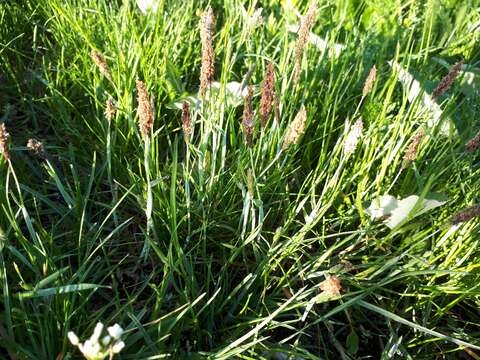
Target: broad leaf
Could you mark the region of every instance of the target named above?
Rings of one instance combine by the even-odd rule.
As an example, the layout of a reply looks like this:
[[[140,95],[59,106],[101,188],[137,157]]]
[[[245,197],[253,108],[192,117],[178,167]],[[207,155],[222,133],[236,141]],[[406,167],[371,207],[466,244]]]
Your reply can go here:
[[[429,199],[426,198],[422,199],[415,194],[403,199],[399,199],[387,194],[373,200],[366,212],[373,219],[387,218],[383,222],[391,229],[395,228],[403,223],[444,204],[448,201],[440,196],[433,197]]]

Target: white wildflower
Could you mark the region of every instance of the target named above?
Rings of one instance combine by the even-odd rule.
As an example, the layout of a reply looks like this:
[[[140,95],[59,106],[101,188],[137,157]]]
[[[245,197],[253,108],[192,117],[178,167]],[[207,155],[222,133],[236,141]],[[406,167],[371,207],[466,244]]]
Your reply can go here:
[[[93,342],[90,340],[86,340],[83,345],[79,343],[79,348],[80,350],[87,359],[97,359],[101,358],[101,353],[100,355],[101,348],[100,344],[97,342]]]
[[[115,324],[112,326],[107,328],[107,330],[110,336],[115,339],[119,339],[122,335],[124,331],[119,324]]]
[[[125,347],[125,343],[120,338],[123,334],[123,329],[117,324],[107,328],[108,335],[104,334],[104,326],[100,321],[95,327],[91,337],[83,343],[81,343],[77,335],[73,331],[69,331],[67,335],[71,343],[78,348],[87,360],[100,360],[108,358],[112,359],[113,355],[119,353]],[[111,342],[113,338],[115,341]]]
[[[91,342],[93,343],[97,343],[102,333],[104,326],[101,322],[98,322],[90,339]]]
[[[109,344],[112,338],[110,337],[112,336],[107,335],[103,337],[101,341],[104,346],[110,345]]]
[[[69,340],[72,344],[72,345],[77,346],[79,343],[79,339],[77,335],[72,331],[69,331],[67,335]]]
[[[125,347],[125,343],[122,341],[118,341],[120,342],[117,342],[113,345],[112,350],[113,353],[118,353]]]

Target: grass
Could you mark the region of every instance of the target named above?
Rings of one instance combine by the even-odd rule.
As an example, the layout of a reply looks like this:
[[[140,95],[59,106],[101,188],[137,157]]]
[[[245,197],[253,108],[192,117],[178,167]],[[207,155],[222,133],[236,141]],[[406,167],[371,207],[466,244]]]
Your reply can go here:
[[[429,0],[424,2],[379,0],[339,1],[320,0],[312,32],[328,42],[325,48],[310,43],[302,56],[300,80],[294,81],[296,32],[290,31],[310,5],[304,1],[194,1],[160,0],[157,13],[141,14],[134,1],[78,0],[26,0],[0,3],[0,116],[8,131],[11,160],[0,159],[0,273],[1,281],[0,350],[6,359],[74,359],[81,355],[67,340],[67,332],[72,330],[85,340],[98,322],[123,326],[126,346],[118,357],[125,359],[191,358],[288,359],[438,359],[478,358],[480,353],[479,273],[480,257],[478,219],[452,225],[450,219],[462,209],[480,203],[479,153],[465,151],[465,144],[480,130],[480,1]],[[200,16],[210,3],[215,14],[214,43],[216,91],[212,87],[202,99],[197,97],[201,67]],[[269,61],[274,65],[279,108],[263,129],[259,126],[260,87]],[[243,99],[229,90],[234,82],[255,86],[252,102],[256,123],[253,146],[247,146],[242,126]],[[407,212],[404,201],[391,217],[399,217],[398,226],[387,227],[381,219],[372,217],[370,204],[386,193],[398,199],[418,195]],[[143,137],[138,126],[136,80],[143,80],[156,108],[152,133]],[[448,92],[438,98],[439,120],[421,98],[430,95],[450,68],[462,58],[466,63]],[[288,127],[304,106],[307,118],[297,143],[283,146]],[[362,138],[349,155],[344,148],[350,126],[362,118]],[[390,60],[417,79],[422,93],[414,98]],[[189,99],[193,133],[187,140],[182,133],[181,102]],[[425,132],[413,161],[404,166],[403,157],[420,128]],[[90,55],[93,49],[104,55],[113,79],[104,76]],[[29,138],[42,140],[47,156],[39,157],[25,147]],[[363,85],[373,65],[378,69],[372,90],[362,98]],[[339,278],[342,289],[339,295],[325,291],[325,279]],[[248,17],[261,6],[263,22],[253,29],[248,27]],[[110,122],[104,115],[107,99],[112,98],[117,110]],[[414,216],[439,197],[447,202]]]

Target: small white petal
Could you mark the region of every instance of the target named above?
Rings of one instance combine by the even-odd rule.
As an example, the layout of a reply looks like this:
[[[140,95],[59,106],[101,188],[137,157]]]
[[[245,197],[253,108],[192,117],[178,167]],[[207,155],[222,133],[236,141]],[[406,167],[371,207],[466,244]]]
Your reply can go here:
[[[98,322],[90,339],[91,342],[94,343],[98,342],[99,339],[103,330],[104,326],[101,322]]]
[[[115,339],[119,339],[122,335],[124,331],[119,324],[115,324],[112,326],[107,328],[109,335]]]
[[[101,341],[104,346],[106,346],[110,343],[111,339],[111,336],[107,335],[103,337]]]
[[[77,346],[79,343],[79,339],[76,334],[72,331],[69,331],[67,335],[69,340],[72,344],[72,345]]]
[[[96,343],[94,343],[90,340],[86,340],[82,347],[80,349],[85,357],[88,359],[93,359],[98,357],[100,352],[100,344]]]
[[[120,342],[117,342],[113,345],[112,350],[113,353],[118,353],[125,347],[125,343],[122,341],[118,341]]]

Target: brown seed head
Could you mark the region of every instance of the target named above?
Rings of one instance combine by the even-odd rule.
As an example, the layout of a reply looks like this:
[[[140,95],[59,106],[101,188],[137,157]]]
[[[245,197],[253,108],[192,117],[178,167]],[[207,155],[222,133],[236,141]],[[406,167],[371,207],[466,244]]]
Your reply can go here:
[[[260,114],[262,127],[265,127],[272,109],[273,102],[275,97],[275,88],[274,90],[275,82],[275,75],[274,68],[272,63],[268,63],[267,66],[266,73],[261,86]]]
[[[480,132],[478,132],[476,136],[469,141],[466,145],[466,150],[469,152],[473,152],[479,149],[480,147]]]
[[[182,125],[184,136],[185,141],[188,142],[189,138],[192,133],[191,118],[190,116],[189,105],[188,101],[184,100],[182,107]]]
[[[461,223],[468,221],[476,217],[480,217],[480,205],[475,205],[468,207],[463,210],[459,212],[451,218],[450,222],[455,225]]]
[[[242,123],[246,139],[246,142],[249,147],[253,147],[253,133],[255,124],[254,119],[254,114],[251,105],[251,101],[253,94],[253,86],[249,86],[248,88],[246,97],[244,99],[244,103],[243,116]]]
[[[354,124],[351,128],[345,140],[344,145],[344,151],[346,155],[348,155],[352,154],[355,150],[361,137],[363,129],[363,122],[361,118],[354,123]]]
[[[280,100],[278,94],[275,93],[274,99],[274,103],[275,119],[278,121],[280,121]]]
[[[32,138],[28,140],[27,144],[27,148],[41,158],[45,159],[46,158],[46,154],[43,143],[33,138]]]
[[[142,135],[145,139],[149,135],[151,130],[153,126],[154,118],[153,102],[148,93],[144,82],[140,80],[136,81],[137,92],[137,96],[138,106],[137,111],[139,118],[139,124]]]
[[[110,97],[106,102],[105,112],[105,116],[106,118],[109,122],[112,120],[116,113],[117,109],[114,103],[113,98]]]
[[[297,114],[294,119],[290,124],[286,135],[284,140],[283,147],[285,149],[293,143],[297,143],[301,135],[303,134],[307,117],[307,114],[304,106],[302,106],[300,110]]]
[[[109,81],[112,81],[112,77],[111,72],[107,63],[103,55],[95,50],[92,50],[90,55],[92,59],[96,65],[99,69],[101,74],[106,77]]]
[[[375,82],[377,73],[377,70],[375,65],[373,65],[365,81],[362,93],[362,97],[366,97],[371,91]]]
[[[3,122],[0,126],[0,152],[7,161],[10,160],[10,154],[8,144],[8,139],[10,136],[7,131],[4,123]]]
[[[419,129],[415,135],[413,137],[408,147],[405,152],[403,159],[402,167],[404,168],[408,167],[408,166],[411,162],[416,160],[419,146],[421,142],[425,135],[425,133],[423,129]]]
[[[459,73],[464,62],[463,58],[453,66],[451,68],[447,75],[443,78],[435,89],[432,94],[432,99],[436,99],[442,95],[450,88],[457,77]]]
[[[303,54],[309,39],[311,29],[315,23],[317,11],[317,0],[315,0],[310,6],[307,11],[305,15],[301,17],[300,22],[300,26],[298,32],[298,37],[295,45],[294,56],[295,63],[294,72],[294,82],[296,83],[299,81],[301,72],[301,65]]]
[[[202,46],[202,59],[200,79],[200,87],[199,92],[200,96],[204,95],[210,83],[212,82],[214,74],[214,61],[213,38],[213,32],[214,24],[215,20],[212,8],[209,6],[203,15],[200,22],[200,34]]]
[[[342,289],[340,280],[337,276],[333,275],[332,275],[320,284],[320,288],[323,292],[324,293],[331,296],[336,296],[340,295]]]

